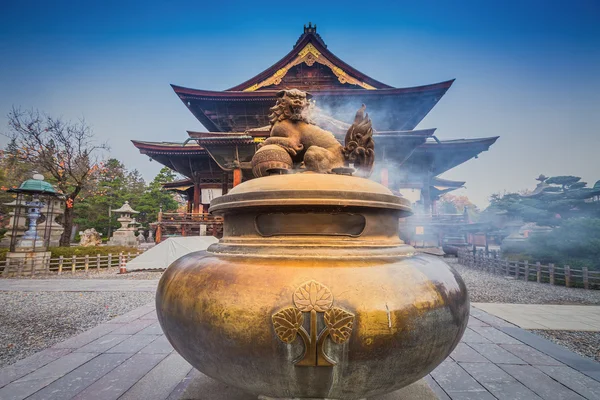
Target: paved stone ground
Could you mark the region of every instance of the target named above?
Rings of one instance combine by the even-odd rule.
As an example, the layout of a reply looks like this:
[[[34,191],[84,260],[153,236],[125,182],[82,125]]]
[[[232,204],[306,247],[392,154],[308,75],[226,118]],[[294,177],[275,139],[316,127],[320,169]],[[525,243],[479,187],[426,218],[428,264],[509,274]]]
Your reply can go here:
[[[472,305],[489,313],[512,323],[524,329],[578,331],[585,331],[600,332],[600,306],[553,305],[512,304],[494,303],[472,303]]]
[[[64,399],[107,400],[114,399],[175,400],[181,398],[190,382],[202,378],[215,391],[214,385],[221,385],[223,391],[232,390],[203,376],[177,354],[165,338],[157,321],[154,306],[149,304],[119,317],[0,370],[0,399]],[[600,399],[600,364],[580,356],[479,309],[472,308],[469,326],[461,342],[451,356],[429,375],[425,380],[440,399],[464,400],[473,399]],[[248,399],[246,395],[231,400]]]

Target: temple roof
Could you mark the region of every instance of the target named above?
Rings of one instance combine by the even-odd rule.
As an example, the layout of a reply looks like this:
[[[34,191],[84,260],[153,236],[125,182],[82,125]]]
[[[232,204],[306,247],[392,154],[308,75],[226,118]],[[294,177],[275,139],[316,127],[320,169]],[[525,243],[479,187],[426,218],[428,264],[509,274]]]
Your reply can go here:
[[[277,100],[276,93],[283,89],[295,88],[311,92],[317,106],[337,120],[351,122],[357,109],[366,104],[376,130],[412,130],[429,112],[452,85],[453,80],[428,85],[404,88],[396,88],[380,82],[351,67],[331,52],[316,31],[316,26],[309,25],[291,51],[280,60],[256,76],[225,91],[212,91],[195,89],[172,85],[174,91],[201,123],[211,132],[244,131],[269,125],[269,108],[273,106]]]
[[[441,98],[452,84],[452,80],[435,84],[406,88],[397,88],[376,90],[348,89],[311,91],[318,107],[326,109],[331,116],[338,120],[352,122],[356,112],[362,104],[366,104],[370,115],[377,130],[413,130]],[[262,127],[269,124],[270,108],[277,102],[276,90],[265,90],[250,92],[226,92],[199,90],[172,85],[175,92],[198,120],[211,132],[233,132]]]
[[[460,188],[464,187],[465,181],[454,181],[448,180],[438,177],[433,177],[430,181],[430,199],[437,199],[444,194]]]
[[[228,89],[228,91],[253,91],[268,86],[280,86],[272,82],[280,81],[285,77],[291,68],[302,63],[306,64],[310,67],[316,63],[323,65],[331,68],[340,81],[345,81],[353,86],[372,90],[377,89],[392,88],[392,87],[376,80],[357,70],[337,57],[328,49],[320,35],[317,33],[316,26],[309,25],[304,27],[304,32],[300,37],[290,52],[273,65],[257,75],[240,84]],[[343,84],[346,82],[339,82]]]
[[[150,158],[186,177],[190,178],[195,177],[200,181],[204,179],[212,179],[215,174],[220,174],[223,172],[220,168],[209,155],[206,149],[193,141],[185,144],[180,142],[157,142],[139,141],[131,140],[135,147],[139,149],[140,153],[148,155]]]
[[[406,161],[403,165],[406,169],[414,173],[420,173],[427,171],[434,176],[438,175],[465,162],[473,157],[477,158],[478,154],[489,149],[489,147],[499,138],[497,137],[470,139],[465,139],[438,141],[429,141],[418,147]]]
[[[194,141],[185,144],[181,142],[155,142],[131,140],[134,146],[140,150],[140,153],[150,155],[157,154],[188,155],[207,154],[205,149],[199,145]]]

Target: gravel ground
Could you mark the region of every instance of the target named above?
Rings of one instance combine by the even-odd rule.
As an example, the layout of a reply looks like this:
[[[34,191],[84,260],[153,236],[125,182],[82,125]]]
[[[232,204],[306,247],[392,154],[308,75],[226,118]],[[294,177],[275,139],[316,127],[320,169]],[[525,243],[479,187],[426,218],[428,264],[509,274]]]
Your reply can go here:
[[[73,274],[70,271],[64,272],[60,275],[53,273],[47,275],[43,274],[35,276],[31,279],[117,279],[145,280],[160,279],[164,271],[145,271],[147,270],[134,271],[124,274],[119,274],[119,268],[110,268],[112,269],[102,268],[99,273],[95,270],[91,270],[87,274],[83,271],[78,271]],[[10,279],[30,279],[29,277],[11,277]]]
[[[0,367],[11,364],[30,355],[47,348],[72,336],[153,301],[155,293],[149,292],[0,292],[0,361]]]
[[[588,290],[558,286],[533,282],[527,282],[508,278],[480,270],[468,268],[459,264],[457,258],[445,258],[445,261],[458,271],[464,280],[469,291],[471,302],[530,304],[559,304],[566,305],[571,304],[600,305],[600,290]]]
[[[594,360],[600,362],[600,332],[570,331],[532,330],[532,332],[566,348],[580,355]]]

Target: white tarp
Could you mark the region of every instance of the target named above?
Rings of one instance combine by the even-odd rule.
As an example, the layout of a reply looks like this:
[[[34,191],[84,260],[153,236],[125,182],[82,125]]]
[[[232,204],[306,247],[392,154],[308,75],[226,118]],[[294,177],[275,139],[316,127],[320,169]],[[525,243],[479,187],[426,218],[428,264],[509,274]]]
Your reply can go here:
[[[218,242],[218,239],[212,236],[196,236],[192,237],[176,237],[170,238],[153,247],[126,264],[127,271],[150,269],[165,269],[173,262],[179,258],[192,252],[206,250],[212,244]]]

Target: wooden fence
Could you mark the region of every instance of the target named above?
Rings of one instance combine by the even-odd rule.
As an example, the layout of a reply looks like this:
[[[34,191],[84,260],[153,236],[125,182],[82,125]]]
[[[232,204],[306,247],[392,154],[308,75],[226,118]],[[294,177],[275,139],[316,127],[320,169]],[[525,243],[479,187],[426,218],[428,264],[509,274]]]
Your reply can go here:
[[[498,274],[508,276],[527,281],[570,287],[578,287],[586,289],[600,289],[600,271],[589,270],[586,266],[580,269],[571,268],[569,265],[560,266],[553,264],[543,265],[539,262],[531,263],[527,261],[512,261],[500,257],[498,253],[493,251],[486,253],[482,250],[476,252],[465,250],[458,251],[458,260],[461,265],[468,267],[487,271],[494,274]]]
[[[9,268],[9,260],[0,261],[0,276],[8,277],[10,272],[10,277],[29,277],[54,274],[74,274],[79,271],[87,273],[99,272],[103,269],[118,268],[138,256],[141,252],[131,253],[122,253],[114,254],[90,256],[88,255],[80,256],[49,258],[44,259],[41,267],[39,261],[37,264],[21,262],[17,263],[13,260]]]

